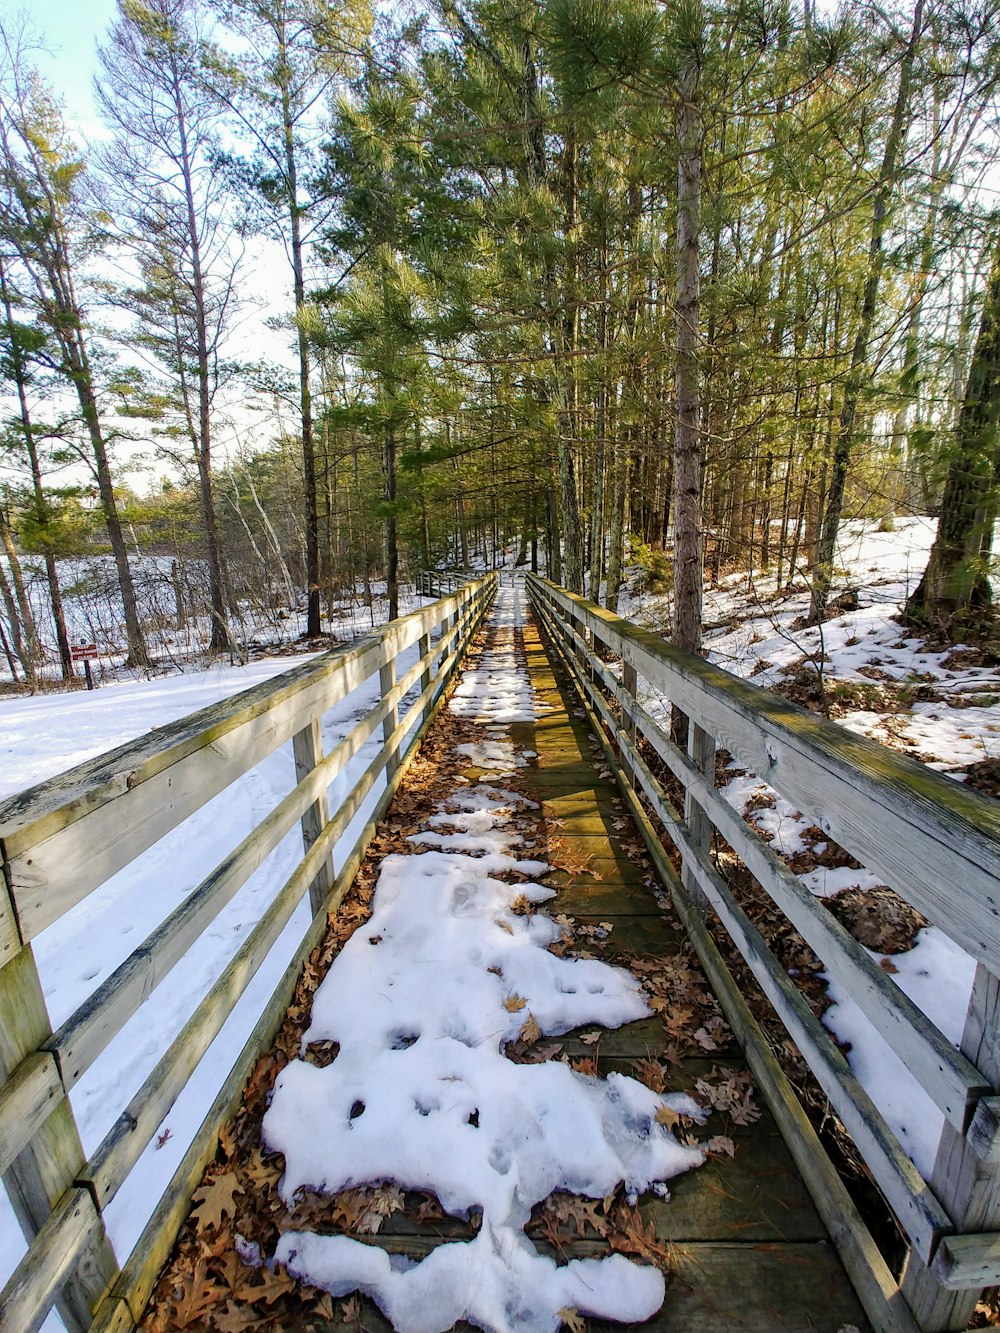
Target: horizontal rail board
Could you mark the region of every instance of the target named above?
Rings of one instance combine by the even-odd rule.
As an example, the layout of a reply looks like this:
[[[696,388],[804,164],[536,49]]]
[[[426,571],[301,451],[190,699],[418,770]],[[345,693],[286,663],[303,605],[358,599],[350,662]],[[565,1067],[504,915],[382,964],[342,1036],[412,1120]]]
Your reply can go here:
[[[429,716],[472,637],[496,586],[488,576],[477,585],[393,624],[343,653],[331,654],[75,769],[0,805],[5,881],[14,898],[0,897],[0,946],[5,922],[20,918],[15,947],[0,953],[0,969],[16,1007],[25,997],[24,1033],[0,1030],[0,1047],[9,1046],[8,1076],[0,1084],[0,1171],[27,1152],[46,1152],[48,1129],[64,1114],[78,1154],[71,1170],[41,1202],[48,1214],[0,1297],[4,1328],[38,1328],[55,1300],[75,1328],[87,1328],[94,1303],[107,1291],[101,1318],[106,1333],[124,1333],[135,1325],[98,1211],[113,1197],[281,931],[391,762],[401,777]],[[420,658],[186,900],[115,974],[119,985],[73,1015],[58,1035],[50,1034],[30,949],[23,947],[48,919],[137,855],[185,816],[185,802],[197,807],[307,725],[416,642]],[[223,905],[351,760],[388,716],[395,723],[356,785],[303,857],[89,1162],[84,1165],[57,1054],[75,1079]],[[76,887],[53,879],[51,894],[37,893],[45,876],[45,859],[57,845],[77,851],[107,835],[109,847],[92,846],[95,862]],[[344,885],[396,785],[395,777],[375,803],[375,814],[358,833],[337,882]],[[320,938],[326,923],[326,909],[312,919],[305,939]],[[419,681],[419,691],[396,726],[396,714]],[[199,758],[207,766],[208,783],[193,781]],[[25,868],[38,878],[27,890],[17,876]],[[324,909],[336,907],[340,897],[329,896]],[[124,833],[115,840],[112,819]]]
[[[406,721],[396,728],[390,741],[384,744],[348,797],[293,872],[171,1045],[81,1173],[79,1179],[92,1188],[102,1210],[110,1202],[167,1113],[307,891],[312,879],[356,814],[386,764],[386,760],[409,726],[409,712]]]
[[[839,982],[880,1034],[908,1066],[950,1122],[962,1131],[975,1100],[992,1089],[988,1080],[937,1029],[828,910],[811,893],[742,818],[647,712],[595,658],[587,663],[610,689],[628,720],[639,727],[664,762],[710,815],[713,824],[819,957],[835,972]],[[578,681],[631,765],[643,763],[628,732],[622,729],[601,694],[582,673]],[[661,817],[670,829],[684,827],[678,813],[661,811]],[[576,645],[585,647],[577,634],[570,634]]]
[[[942,1112],[960,1130],[964,1129],[971,1104],[992,1089],[987,1079],[952,1045],[821,902],[809,890],[666,735],[641,704],[628,711],[657,752],[709,813],[713,824],[818,957],[829,967],[843,989],[917,1078]]]
[[[572,677],[657,865],[666,865],[674,902],[737,1031],[742,997],[725,992],[733,980],[706,927],[705,912],[711,908],[807,1063],[911,1242],[903,1278],[897,1284],[874,1247],[858,1248],[845,1224],[851,1210],[830,1199],[831,1231],[876,1329],[964,1327],[982,1287],[1000,1283],[1000,1239],[997,1185],[1000,1156],[1000,1096],[996,1095],[996,1018],[998,986],[1000,815],[995,804],[921,766],[750,687],[551,584],[533,578],[529,586],[540,618]],[[716,787],[714,767],[715,744],[722,745],[880,875],[979,961],[960,1051],[916,1008]],[[944,1113],[946,1120],[933,1170],[925,1182],[839,1051],[709,855],[713,835],[719,835]],[[640,675],[673,713],[690,722],[687,754],[638,698]],[[685,815],[681,817],[642,754],[640,736],[683,786]],[[682,857],[680,879],[666,860],[652,821],[670,836]],[[774,1112],[796,1159],[794,1123]],[[621,675],[600,657],[601,644],[621,656]],[[782,1073],[771,1071],[762,1088],[769,1097]],[[826,1221],[822,1189],[813,1192]],[[811,1162],[798,1162],[808,1183]]]
[[[321,912],[315,916],[239,1056],[173,1176],[115,1284],[96,1313],[92,1333],[129,1333],[140,1321],[158,1276],[190,1207],[190,1198],[215,1152],[219,1129],[237,1110],[246,1080],[259,1053],[272,1041],[292,999],[305,960],[325,935],[328,914],[337,908],[354,879],[366,851],[414,755],[421,735],[426,731],[484,606],[482,596],[473,610],[465,642],[454,646],[401,724],[403,730],[430,693],[434,695],[418,733],[383,792],[338,875]]]
[[[869,1316],[880,1333],[920,1333],[902,1293],[825,1149],[704,923],[701,913],[695,909],[674,869],[637,794],[619,770],[619,787],[664,884],[668,887],[675,906],[766,1101]],[[583,702],[608,761],[617,768],[616,757],[590,706],[598,699],[588,690]],[[587,683],[579,672],[574,672],[578,685]]]
[[[290,739],[311,718],[343,700],[388,661],[416,642],[429,627],[463,607],[459,594],[402,619],[346,651],[330,654],[284,673],[279,683],[266,682],[45,782],[0,804],[0,840],[23,941],[29,940],[262,759]]]
[[[366,743],[394,701],[389,698],[380,701],[193,891],[91,995],[58,1030],[46,1047],[57,1054],[66,1088],[72,1087],[184,954],[209,923],[220,912],[296,824],[302,814]],[[418,663],[400,682],[400,695],[421,675],[422,663]]]
[[[530,582],[565,615],[581,623],[700,724],[747,767],[788,798],[979,961],[995,969],[1000,918],[1000,815],[994,802],[979,793],[781,699],[665,642],[659,636],[531,575]]]

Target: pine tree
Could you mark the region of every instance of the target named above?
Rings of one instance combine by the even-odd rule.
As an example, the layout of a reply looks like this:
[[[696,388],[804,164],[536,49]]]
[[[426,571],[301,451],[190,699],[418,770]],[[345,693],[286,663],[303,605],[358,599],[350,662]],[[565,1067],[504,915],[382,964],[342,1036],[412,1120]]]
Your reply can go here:
[[[39,323],[48,334],[57,353],[56,368],[75,393],[90,446],[103,515],[114,557],[121,594],[130,662],[136,666],[147,666],[150,661],[139,617],[135,591],[116,500],[86,318],[78,292],[75,248],[85,222],[80,197],[83,163],[69,138],[56,103],[36,72],[28,67],[13,34],[3,33],[4,66],[0,80],[0,239],[25,275]]]
[[[115,137],[98,154],[103,176],[102,198],[112,222],[111,239],[134,259],[141,286],[117,289],[116,300],[137,317],[130,338],[153,357],[168,386],[166,403],[189,441],[197,473],[210,584],[211,652],[230,648],[223,554],[219,539],[213,485],[213,422],[216,399],[224,372],[222,356],[227,328],[237,313],[236,285],[242,249],[217,160],[218,111],[202,89],[201,49],[204,41],[194,0],[119,0],[120,15],[100,53],[102,74],[96,86],[98,104]]]

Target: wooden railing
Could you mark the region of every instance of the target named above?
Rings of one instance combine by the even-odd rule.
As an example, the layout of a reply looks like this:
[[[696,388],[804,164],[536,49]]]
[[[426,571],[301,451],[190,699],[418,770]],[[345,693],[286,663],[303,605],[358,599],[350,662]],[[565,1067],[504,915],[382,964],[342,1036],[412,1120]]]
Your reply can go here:
[[[479,577],[475,571],[467,570],[456,570],[440,571],[426,570],[418,573],[415,580],[416,591],[423,597],[439,597],[449,594],[469,581]]]
[[[30,1333],[54,1304],[70,1331],[134,1329],[216,1144],[219,1128],[234,1111],[254,1061],[283,1020],[305,958],[318,942],[351,881],[422,734],[496,590],[492,573],[340,651],[324,654],[264,683],[40,784],[0,805],[0,832],[5,886],[0,888],[0,1172],[30,1247],[0,1296],[0,1329]],[[298,784],[55,1032],[51,1030],[31,943],[37,935],[226,787],[291,739]],[[296,823],[301,823],[304,855],[145,1081],[92,1156],[85,1156],[69,1098],[70,1090],[133,1014]],[[103,1214],[307,891],[313,920],[139,1240],[121,1269],[105,1229]],[[328,754],[322,753],[321,716],[379,673],[380,699]],[[328,810],[326,793],[333,779],[380,728],[382,745],[338,810]],[[379,798],[352,844],[332,855],[370,794]],[[397,679],[397,659],[415,643],[418,661]]]
[[[544,631],[574,678],[595,728],[730,1022],[877,1331],[964,1330],[982,1288],[1000,1282],[1000,805],[965,787],[672,647],[660,638],[543,579],[528,576],[529,593]],[[785,797],[972,956],[977,972],[959,1051],[954,1048],[715,788],[717,745]],[[712,851],[725,842],[919,1082],[945,1118],[934,1169],[925,1181],[738,900]],[[909,1248],[901,1281],[891,1272],[828,1156],[715,942],[723,926],[801,1054],[895,1215]],[[641,700],[654,692],[687,718],[685,748],[673,743],[670,718],[654,717]],[[654,771],[662,761],[686,790],[683,812],[672,805]],[[680,853],[681,875],[676,875],[660,841],[664,831]]]

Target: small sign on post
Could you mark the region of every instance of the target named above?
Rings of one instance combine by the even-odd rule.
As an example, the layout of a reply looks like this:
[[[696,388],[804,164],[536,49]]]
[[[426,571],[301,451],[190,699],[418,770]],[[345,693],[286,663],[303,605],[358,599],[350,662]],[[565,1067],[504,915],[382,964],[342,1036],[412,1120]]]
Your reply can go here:
[[[96,689],[91,662],[99,655],[98,646],[94,643],[72,645],[70,650],[73,661],[77,662],[82,661],[84,665],[84,671],[87,690]]]

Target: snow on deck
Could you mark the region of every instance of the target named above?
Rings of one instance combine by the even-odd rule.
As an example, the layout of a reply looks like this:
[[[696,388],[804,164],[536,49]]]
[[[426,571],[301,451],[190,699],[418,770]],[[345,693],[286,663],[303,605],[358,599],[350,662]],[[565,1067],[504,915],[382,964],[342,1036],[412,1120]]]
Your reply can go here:
[[[520,590],[502,589],[492,619],[493,642],[463,677],[450,704],[453,714],[482,728],[482,739],[456,747],[483,776],[452,791],[429,822],[434,830],[412,836],[413,853],[384,858],[369,924],[353,933],[317,992],[305,1042],[333,1041],[341,1047],[334,1063],[324,1068],[295,1060],[280,1075],[262,1128],[267,1146],[286,1157],[281,1193],[288,1204],[306,1186],[329,1194],[375,1180],[433,1192],[452,1215],[481,1211],[482,1225],[473,1240],[443,1244],[420,1262],[341,1236],[292,1231],[281,1235],[275,1256],[297,1276],[341,1296],[358,1289],[371,1296],[401,1333],[436,1333],[464,1318],[487,1330],[554,1331],[566,1309],[628,1322],[649,1318],[662,1304],[665,1283],[659,1270],[616,1256],[558,1264],[537,1252],[523,1230],[534,1205],[557,1189],[600,1199],[623,1183],[633,1195],[701,1163],[702,1150],[678,1144],[656,1117],[666,1107],[700,1119],[703,1113],[687,1095],[660,1096],[623,1074],[583,1076],[562,1063],[514,1064],[502,1051],[532,1021],[546,1034],[560,1034],[591,1022],[614,1028],[651,1012],[631,974],[593,959],[557,958],[546,947],[560,937],[560,927],[541,912],[524,916],[511,910],[518,896],[538,904],[554,893],[536,881],[549,867],[523,855],[511,816],[527,799],[496,784],[526,762],[508,729],[511,723],[535,720],[541,711],[519,651]],[[532,879],[511,884],[498,877],[509,870]]]

